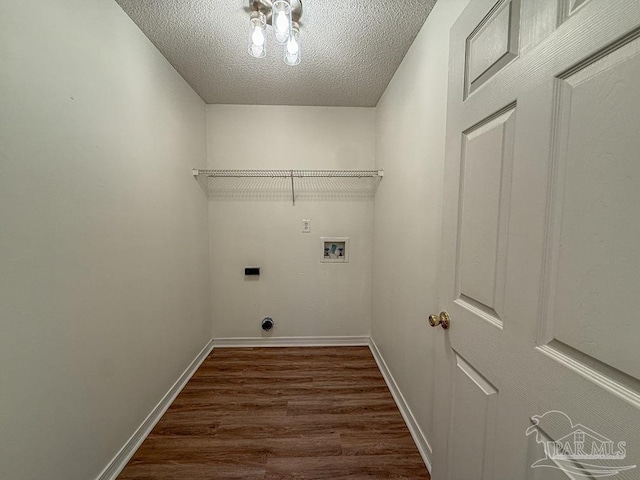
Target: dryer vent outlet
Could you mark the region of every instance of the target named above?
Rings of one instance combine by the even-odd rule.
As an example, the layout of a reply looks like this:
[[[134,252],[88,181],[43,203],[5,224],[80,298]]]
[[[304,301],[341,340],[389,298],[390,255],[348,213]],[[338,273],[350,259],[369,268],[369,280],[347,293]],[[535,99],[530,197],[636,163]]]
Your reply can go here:
[[[274,323],[273,319],[269,317],[266,317],[262,320],[261,327],[264,331],[268,331],[272,329],[274,325]]]

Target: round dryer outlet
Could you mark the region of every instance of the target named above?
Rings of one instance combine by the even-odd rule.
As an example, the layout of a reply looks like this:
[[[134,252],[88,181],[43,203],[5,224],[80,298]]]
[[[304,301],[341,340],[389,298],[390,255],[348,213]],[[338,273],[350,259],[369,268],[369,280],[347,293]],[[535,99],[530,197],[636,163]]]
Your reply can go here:
[[[273,328],[274,324],[274,323],[273,319],[269,317],[265,317],[262,321],[261,324],[261,328],[265,331],[269,331]]]

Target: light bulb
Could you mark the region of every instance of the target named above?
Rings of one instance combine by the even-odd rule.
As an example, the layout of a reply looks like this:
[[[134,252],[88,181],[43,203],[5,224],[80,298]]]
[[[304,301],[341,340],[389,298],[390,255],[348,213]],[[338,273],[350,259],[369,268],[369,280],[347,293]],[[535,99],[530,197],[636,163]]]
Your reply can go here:
[[[282,31],[283,32],[288,30],[288,19],[286,13],[282,11],[277,13],[276,22],[276,27],[278,31]]]
[[[298,43],[295,38],[292,37],[289,41],[287,45],[287,51],[289,55],[296,55],[299,51],[299,47]]]
[[[265,43],[265,38],[266,20],[264,14],[261,12],[252,12],[251,17],[252,32],[248,49],[248,53],[255,58],[262,58],[266,56]]]
[[[254,46],[258,46],[261,47],[264,45],[265,41],[265,36],[263,30],[259,27],[261,26],[256,25],[253,32],[252,37],[252,42]]]
[[[290,36],[292,15],[291,6],[288,0],[274,0],[272,7],[273,17],[272,24],[274,28],[274,32],[277,43],[284,45],[286,44]]]
[[[295,22],[294,22],[290,37],[285,49],[285,54],[284,59],[285,63],[291,66],[299,65],[300,61],[300,49],[299,28]]]

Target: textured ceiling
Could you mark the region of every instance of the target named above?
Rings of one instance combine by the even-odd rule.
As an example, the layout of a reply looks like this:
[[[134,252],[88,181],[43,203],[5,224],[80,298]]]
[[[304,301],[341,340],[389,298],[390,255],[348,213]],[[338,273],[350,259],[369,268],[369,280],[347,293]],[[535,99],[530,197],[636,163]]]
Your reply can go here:
[[[249,16],[245,10],[249,0],[116,0],[124,10],[202,98],[209,104],[253,104],[355,106],[375,106],[434,4],[436,0],[372,0],[359,2],[354,0],[303,0],[300,40],[302,48],[302,62],[294,68],[283,63],[282,47],[276,44],[269,30],[267,41],[267,57],[260,59],[251,58],[247,52],[250,31]]]

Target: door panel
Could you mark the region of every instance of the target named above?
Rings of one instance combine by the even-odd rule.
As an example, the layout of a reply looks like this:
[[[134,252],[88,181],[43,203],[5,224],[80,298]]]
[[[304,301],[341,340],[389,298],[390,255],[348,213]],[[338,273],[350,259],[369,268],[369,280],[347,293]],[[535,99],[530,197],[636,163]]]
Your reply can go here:
[[[453,394],[453,410],[451,430],[451,448],[449,460],[450,469],[452,478],[462,478],[484,480],[491,480],[493,476],[493,461],[495,457],[495,426],[498,403],[498,390],[460,356],[456,355],[456,361],[453,374],[454,379]],[[467,428],[472,424],[474,428]],[[464,461],[458,460],[464,457]]]
[[[477,26],[467,40],[466,92],[471,93],[487,81],[514,58],[518,53],[520,10],[520,0],[508,0],[497,3],[495,7]]]
[[[524,54],[550,35],[557,28],[559,21],[559,12],[562,7],[562,2],[570,0],[535,0],[535,2],[528,1],[524,1],[521,6],[521,25],[520,52]]]
[[[590,0],[560,0],[562,17],[561,15],[561,21],[565,20],[571,16],[582,6]]]
[[[637,189],[640,184],[640,127],[637,122],[640,109],[640,39],[636,39],[604,55],[600,54],[598,60],[558,80],[558,116],[557,141],[559,148],[556,163],[558,174],[555,197],[556,208],[553,229],[551,274],[553,281],[549,293],[549,338],[572,348],[564,351],[570,356],[581,353],[579,360],[586,361],[585,356],[597,361],[592,363],[605,376],[604,364],[633,377],[640,378],[640,360],[628,354],[637,348],[638,337],[628,335],[640,311],[638,288],[640,284],[640,196]],[[638,386],[632,381],[630,387]]]
[[[452,29],[440,281],[441,310],[450,312],[451,328],[432,331],[438,337],[433,472],[434,480],[504,479],[555,480],[591,478],[640,479],[640,474],[640,402],[640,321],[640,160],[640,2],[633,0],[539,0],[473,0]],[[608,458],[547,458],[544,441],[572,441],[584,446],[586,437],[614,445],[625,441],[624,456]],[[538,459],[547,462],[543,467],[530,468]],[[517,31],[519,40],[505,39]]]
[[[465,132],[463,136],[463,153],[460,180],[461,199],[459,208],[460,216],[459,224],[460,240],[458,266],[459,276],[459,304],[500,328],[504,324],[501,315],[504,297],[506,231],[509,208],[515,115],[515,107],[511,107]]]

